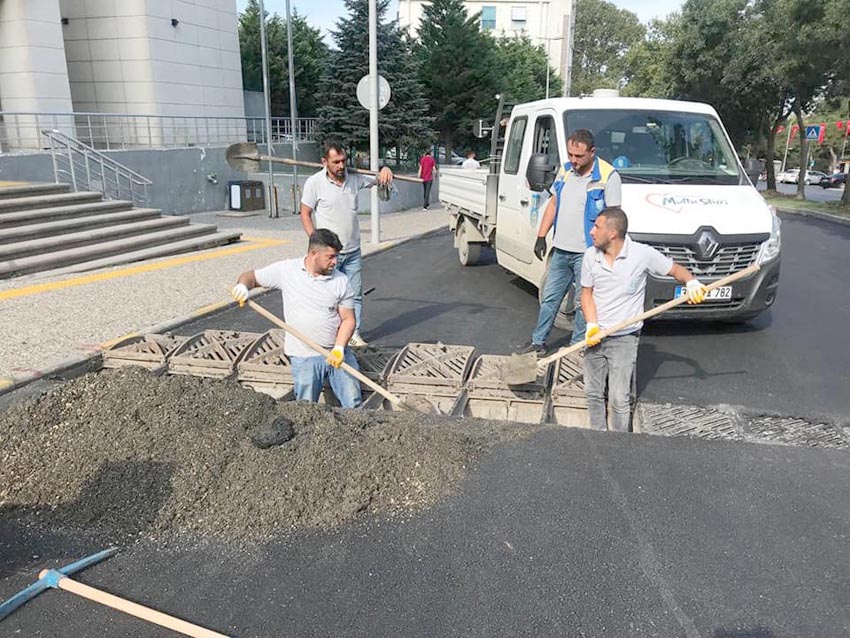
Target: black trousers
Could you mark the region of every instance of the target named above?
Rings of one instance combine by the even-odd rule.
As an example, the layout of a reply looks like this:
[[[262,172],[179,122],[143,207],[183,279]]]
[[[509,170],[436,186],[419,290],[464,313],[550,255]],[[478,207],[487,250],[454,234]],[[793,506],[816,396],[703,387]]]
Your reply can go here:
[[[424,195],[424,200],[423,207],[428,209],[429,205],[430,193],[433,181],[423,181]]]

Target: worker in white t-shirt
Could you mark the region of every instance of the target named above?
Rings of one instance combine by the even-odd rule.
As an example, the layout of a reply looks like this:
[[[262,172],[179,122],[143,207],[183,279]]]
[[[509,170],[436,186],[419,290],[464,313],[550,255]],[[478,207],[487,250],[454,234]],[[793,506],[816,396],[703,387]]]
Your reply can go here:
[[[308,251],[305,257],[279,261],[258,270],[247,271],[241,274],[232,292],[232,297],[242,305],[247,300],[250,289],[258,286],[280,289],[282,297],[285,321],[331,353],[326,358],[289,333],[285,337],[284,351],[290,361],[296,399],[316,402],[327,380],[342,407],[358,407],[362,401],[360,382],[339,368],[343,361],[354,368],[360,368],[352,352],[346,348],[355,329],[354,293],[347,276],[336,269],[342,244],[337,234],[328,229],[319,228],[310,235]]]
[[[480,164],[475,158],[475,151],[471,150],[467,152],[467,158],[462,164],[462,168],[467,169],[480,169]]]

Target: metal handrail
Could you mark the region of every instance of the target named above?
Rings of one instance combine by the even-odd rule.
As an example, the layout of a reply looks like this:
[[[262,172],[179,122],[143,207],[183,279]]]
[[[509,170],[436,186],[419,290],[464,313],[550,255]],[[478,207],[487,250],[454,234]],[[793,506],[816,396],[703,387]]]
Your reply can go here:
[[[315,118],[298,118],[293,136],[292,124],[289,118],[272,117],[271,136],[267,134],[265,121],[262,117],[159,115],[86,112],[24,112],[0,111],[0,152],[43,149],[47,147],[40,133],[44,129],[64,131],[94,148],[110,150],[228,145],[235,139],[245,139],[264,145],[270,136],[273,142],[288,142],[295,138],[296,142],[315,141],[317,127]]]
[[[117,200],[129,199],[135,206],[146,207],[148,202],[148,188],[153,182],[144,176],[84,143],[57,130],[44,130],[41,132],[48,140],[53,163],[55,182],[64,182],[63,177],[70,183],[74,191],[94,191],[101,192],[105,198]]]

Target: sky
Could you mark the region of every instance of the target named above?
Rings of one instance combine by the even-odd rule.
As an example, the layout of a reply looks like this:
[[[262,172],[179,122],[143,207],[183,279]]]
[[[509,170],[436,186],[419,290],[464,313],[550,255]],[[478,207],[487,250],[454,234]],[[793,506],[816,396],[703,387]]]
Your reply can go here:
[[[310,24],[321,29],[323,33],[333,29],[338,18],[346,14],[345,6],[342,0],[290,0],[292,9],[305,16]],[[680,8],[683,0],[613,0],[614,4],[635,13],[643,23],[657,17],[662,18]],[[264,0],[265,9],[267,13],[276,13],[285,17],[285,0]],[[395,17],[397,10],[397,4],[396,0],[391,0],[389,15]],[[237,9],[241,12],[247,4],[247,0],[237,0]]]

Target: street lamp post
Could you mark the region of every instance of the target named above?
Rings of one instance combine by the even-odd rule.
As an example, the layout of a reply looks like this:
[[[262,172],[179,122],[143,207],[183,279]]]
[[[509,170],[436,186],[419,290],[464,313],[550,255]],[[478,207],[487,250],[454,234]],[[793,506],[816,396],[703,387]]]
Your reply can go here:
[[[292,22],[290,6],[290,0],[286,0],[285,4],[287,24],[288,71],[289,79],[290,103],[290,125],[292,137],[292,158],[297,161],[298,157],[297,150],[297,105],[295,88]],[[298,169],[297,165],[293,165],[293,182],[291,187],[292,209],[293,214],[299,214],[299,196]]]
[[[268,65],[267,42],[265,23],[265,13],[263,0],[258,0],[259,17],[260,25],[261,55],[261,59],[263,82],[264,106],[265,121],[267,148],[268,155],[274,155],[272,136],[270,112],[270,87]],[[269,213],[269,217],[278,217],[278,213],[274,195],[275,190],[274,181],[273,162],[267,162],[268,166],[269,182],[269,201],[268,205]]]
[[[546,42],[546,75],[545,92],[545,96],[548,100],[550,91],[550,63],[549,56],[550,52],[549,43],[551,41],[562,40],[565,38],[562,36],[557,36],[559,37],[545,38]]]

